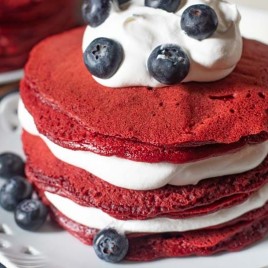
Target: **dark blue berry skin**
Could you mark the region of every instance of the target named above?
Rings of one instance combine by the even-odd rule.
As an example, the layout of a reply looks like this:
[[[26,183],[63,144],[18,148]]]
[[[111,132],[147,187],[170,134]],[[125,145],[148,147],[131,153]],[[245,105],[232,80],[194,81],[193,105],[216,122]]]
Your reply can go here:
[[[162,9],[168,12],[175,12],[177,11],[179,6],[181,2],[181,0],[145,0],[145,6],[151,7],[154,8]]]
[[[14,216],[16,222],[19,227],[25,230],[32,231],[38,230],[44,223],[47,219],[48,211],[47,207],[39,200],[28,199],[21,202],[16,208]]]
[[[2,187],[0,191],[0,203],[1,207],[8,211],[14,211],[17,205],[23,200],[31,197],[33,190],[31,184],[22,177],[21,176],[17,176],[8,180]]]
[[[106,38],[98,38],[91,42],[91,43],[87,48],[84,53],[84,62],[86,66],[92,75],[103,79],[107,79],[111,77],[116,73],[120,66],[123,60],[124,54],[122,46],[118,43],[110,39]]]
[[[6,268],[6,266],[4,266],[1,262],[0,264],[0,268]]]
[[[5,152],[7,153],[0,154],[0,177],[5,178],[3,179],[8,179],[14,176],[19,175],[24,175],[24,169],[25,165],[21,157],[13,153]]]
[[[114,229],[108,228],[110,229],[105,229],[100,231],[95,237],[93,243],[94,249],[98,257],[103,260],[107,262],[115,263],[119,262],[123,260],[128,251],[129,244],[128,240],[125,236],[120,234]]]
[[[217,15],[214,10],[210,7],[206,5],[200,4],[196,5],[194,5],[189,7],[183,12],[181,20],[181,26],[182,30],[184,30],[187,35],[191,37],[200,41],[205,39],[211,36],[216,30],[218,26],[218,19]]]
[[[190,63],[189,59],[187,55],[179,46],[175,45],[161,45],[156,47],[153,51],[149,57],[147,64],[150,75],[154,77],[158,81],[163,84],[171,85],[179,83],[188,75],[190,67]]]
[[[102,24],[109,16],[111,8],[111,0],[84,0],[82,7],[82,16],[83,14],[84,21],[92,27],[96,27]]]
[[[129,0],[118,0],[118,4],[121,5],[125,4],[126,3],[131,1]]]

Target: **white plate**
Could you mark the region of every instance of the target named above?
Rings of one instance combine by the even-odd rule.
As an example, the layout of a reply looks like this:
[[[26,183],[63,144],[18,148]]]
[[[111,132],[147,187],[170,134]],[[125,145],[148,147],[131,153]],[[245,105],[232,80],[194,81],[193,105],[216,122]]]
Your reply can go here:
[[[18,81],[22,78],[24,73],[22,69],[20,70],[16,70],[8,72],[2,73],[0,73],[0,85],[2,85],[17,81]]]
[[[110,264],[100,261],[96,256],[92,248],[84,245],[66,232],[49,223],[46,224],[41,231],[37,233],[27,232],[20,229],[16,226],[12,214],[0,209],[0,261],[9,268],[81,268],[98,267],[102,268],[115,267],[148,268],[176,267],[191,268],[263,268],[268,265],[268,238],[245,250],[237,253],[229,253],[208,257],[196,257],[172,259],[168,259],[147,263],[134,263]],[[18,98],[18,94],[15,93],[8,96],[1,101],[0,106],[0,152],[11,151],[18,153],[22,155],[22,151],[20,139],[20,128],[15,129],[18,123],[16,115],[16,110]],[[242,7],[241,10],[243,15],[242,26],[242,31],[245,36],[254,38],[268,43],[268,29],[263,27],[263,25],[268,25],[268,13],[261,11],[252,10]],[[253,28],[249,28],[245,21],[247,17],[252,22]]]

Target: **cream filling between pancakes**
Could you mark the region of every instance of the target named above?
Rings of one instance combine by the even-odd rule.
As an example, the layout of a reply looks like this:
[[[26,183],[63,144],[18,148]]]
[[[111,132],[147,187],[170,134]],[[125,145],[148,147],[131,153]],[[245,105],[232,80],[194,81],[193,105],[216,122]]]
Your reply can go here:
[[[217,177],[227,175],[242,173],[253,169],[262,163],[268,153],[268,141],[252,145],[247,145],[235,152],[229,153],[192,162],[180,164],[175,164],[166,162],[154,163],[138,162],[113,156],[103,156],[87,151],[73,150],[64,148],[54,143],[42,134],[38,132],[33,118],[25,107],[22,101],[19,102],[19,117],[23,128],[32,135],[39,136],[45,143],[55,157],[64,162],[84,170],[113,185],[127,189],[140,190],[150,190],[160,188],[168,184],[177,186],[188,185],[194,185],[204,179]]]
[[[181,219],[171,219],[163,217],[145,220],[129,220],[125,221],[116,219],[103,212],[102,210],[94,208],[81,206],[69,199],[47,192],[45,194],[50,203],[57,208],[60,212],[73,221],[91,228],[101,229],[109,227],[113,227],[117,229],[128,233],[145,232],[155,233],[170,232],[182,232],[220,225],[235,219],[253,210],[263,207],[268,200],[268,184],[267,184],[241,204],[229,208],[223,209],[211,214],[189,218]]]

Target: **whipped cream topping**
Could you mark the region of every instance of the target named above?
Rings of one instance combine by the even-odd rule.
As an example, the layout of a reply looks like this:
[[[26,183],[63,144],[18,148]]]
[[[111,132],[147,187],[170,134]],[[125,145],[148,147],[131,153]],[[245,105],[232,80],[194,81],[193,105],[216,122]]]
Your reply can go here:
[[[54,205],[61,213],[80,224],[93,228],[101,229],[109,227],[114,227],[119,230],[130,233],[135,232],[150,232],[154,233],[167,232],[181,232],[199,229],[219,225],[235,219],[250,211],[260,208],[268,201],[268,184],[267,184],[254,194],[241,204],[226,209],[222,209],[216,212],[207,215],[183,219],[171,219],[163,217],[145,220],[129,220],[125,221],[116,219],[103,212],[102,210],[90,207],[86,207],[79,205],[71,200],[45,191],[45,194],[50,203]]]
[[[218,80],[230,74],[241,57],[242,49],[242,40],[239,28],[240,15],[235,5],[231,4],[224,0],[183,0],[176,13],[170,13],[163,10],[144,6],[144,0],[132,0],[130,5],[126,5],[126,9],[120,10],[114,3],[109,16],[104,23],[95,28],[88,26],[85,31],[83,41],[83,52],[94,39],[104,37],[112,39],[120,43],[124,50],[124,60],[117,72],[111,78],[107,79],[93,78],[99,83],[105,86],[110,87],[143,86],[158,87],[165,86],[149,75],[147,67],[147,61],[153,49],[160,45],[167,44],[174,44],[183,48],[187,54],[190,60],[190,72],[182,82],[197,81],[201,82]],[[210,37],[202,41],[199,41],[188,36],[181,28],[180,23],[183,12],[187,7],[196,4],[205,4],[214,9],[218,17],[219,24],[215,33]]]
[[[132,161],[114,156],[103,156],[87,151],[72,150],[64,148],[54,143],[43,135],[39,133],[34,122],[33,118],[26,109],[22,101],[19,102],[19,116],[22,126],[25,130],[33,135],[39,136],[46,143],[53,155],[60,160],[72,165],[83,169],[108,182],[113,185],[128,189],[139,190],[148,190],[160,188],[168,184],[179,186],[183,185],[196,184],[203,179],[216,177],[225,175],[241,173],[252,169],[258,166],[266,157],[268,153],[268,142],[252,145],[247,145],[238,151],[189,163],[179,164],[174,164],[165,162],[157,163],[149,163]]]

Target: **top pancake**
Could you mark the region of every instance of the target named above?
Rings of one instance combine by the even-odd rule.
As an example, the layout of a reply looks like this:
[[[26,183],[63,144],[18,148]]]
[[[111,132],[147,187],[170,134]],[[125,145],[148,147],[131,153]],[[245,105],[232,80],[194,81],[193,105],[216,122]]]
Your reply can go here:
[[[244,40],[244,48],[242,58],[234,72],[226,78],[216,82],[206,83],[188,83],[162,88],[131,87],[118,89],[104,87],[93,80],[83,63],[81,46],[84,28],[80,28],[45,40],[32,51],[25,73],[25,78],[22,84],[22,97],[27,109],[33,116],[37,124],[39,131],[51,137],[71,142],[85,140],[80,134],[74,138],[72,132],[74,128],[82,126],[89,132],[93,134],[122,141],[123,146],[125,141],[130,141],[159,146],[194,146],[215,143],[227,144],[238,142],[242,137],[255,136],[268,133],[268,46],[251,40]],[[34,109],[34,104],[29,101],[26,95],[30,89],[42,102],[50,105],[53,112],[63,114],[69,118],[74,119],[75,125],[70,128],[65,128],[64,138],[58,133],[38,123],[40,119]]]

